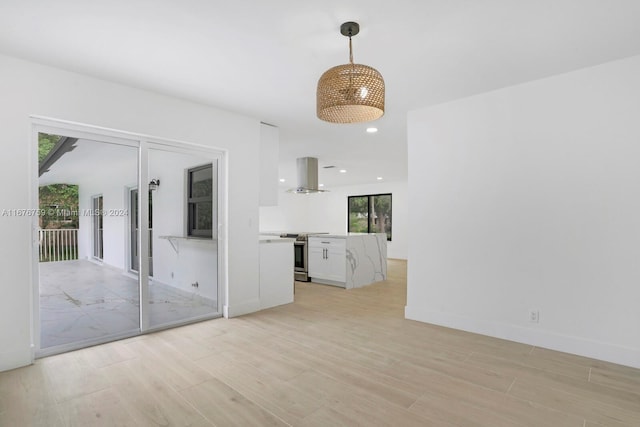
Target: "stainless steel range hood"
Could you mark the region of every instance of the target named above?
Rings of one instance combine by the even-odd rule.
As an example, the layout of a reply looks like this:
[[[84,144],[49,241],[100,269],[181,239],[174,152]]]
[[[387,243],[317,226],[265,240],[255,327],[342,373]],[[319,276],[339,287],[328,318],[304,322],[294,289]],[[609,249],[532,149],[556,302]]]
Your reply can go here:
[[[297,187],[286,191],[293,193],[300,194],[308,194],[313,193],[324,192],[327,190],[322,190],[318,188],[318,159],[313,157],[305,157],[296,159],[297,173]]]

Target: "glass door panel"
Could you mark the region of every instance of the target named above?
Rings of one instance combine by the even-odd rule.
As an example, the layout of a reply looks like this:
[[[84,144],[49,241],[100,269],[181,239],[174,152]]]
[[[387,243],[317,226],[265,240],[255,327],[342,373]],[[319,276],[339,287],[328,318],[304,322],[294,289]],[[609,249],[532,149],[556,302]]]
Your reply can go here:
[[[217,206],[218,194],[218,161],[213,155],[171,149],[164,147],[148,149],[148,171],[147,182],[154,182],[150,197],[153,201],[153,232],[151,236],[153,252],[153,277],[149,282],[146,308],[149,328],[156,328],[203,318],[216,317],[219,313],[218,274]]]
[[[39,305],[40,333],[38,351],[40,355],[65,351],[140,333],[140,290],[137,278],[123,274],[129,269],[126,264],[127,224],[128,220],[127,187],[137,186],[138,166],[138,147],[56,135],[39,134],[40,153],[39,208],[47,214],[40,219],[39,228],[40,243],[39,252]]]

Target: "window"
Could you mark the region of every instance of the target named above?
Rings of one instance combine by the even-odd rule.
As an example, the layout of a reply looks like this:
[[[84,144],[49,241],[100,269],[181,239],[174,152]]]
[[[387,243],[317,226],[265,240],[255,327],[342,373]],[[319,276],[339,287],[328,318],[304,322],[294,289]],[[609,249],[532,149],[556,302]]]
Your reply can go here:
[[[388,242],[392,240],[392,224],[391,220],[392,214],[392,194],[378,194],[376,195],[352,196],[348,197],[348,232],[361,233],[386,233]]]
[[[188,214],[187,235],[198,237],[212,237],[213,221],[213,168],[211,164],[189,169],[187,174],[188,180],[188,195],[187,204]]]

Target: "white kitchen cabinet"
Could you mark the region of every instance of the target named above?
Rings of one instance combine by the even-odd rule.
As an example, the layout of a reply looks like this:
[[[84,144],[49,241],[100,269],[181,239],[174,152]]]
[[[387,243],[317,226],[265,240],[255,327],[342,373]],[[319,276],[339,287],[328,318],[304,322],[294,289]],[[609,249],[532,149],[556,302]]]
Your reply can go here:
[[[308,237],[308,274],[312,282],[326,284],[343,287],[347,289],[357,288],[386,279],[387,275],[387,238],[385,233],[365,234],[351,233],[347,235],[314,235]]]
[[[260,308],[263,309],[293,302],[294,298],[294,286],[293,243],[293,239],[265,238],[260,238],[259,264],[260,268],[259,275],[260,293],[259,291]]]
[[[346,286],[346,242],[345,238],[319,237],[310,236],[308,240],[308,273],[312,281],[344,287]]]

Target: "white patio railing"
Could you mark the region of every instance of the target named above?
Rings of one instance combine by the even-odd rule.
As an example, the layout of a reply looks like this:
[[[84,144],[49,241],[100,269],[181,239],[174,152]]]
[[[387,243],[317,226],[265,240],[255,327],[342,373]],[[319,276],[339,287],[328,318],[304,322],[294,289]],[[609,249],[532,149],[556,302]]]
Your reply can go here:
[[[39,229],[39,240],[40,244],[39,251],[39,262],[54,262],[59,261],[74,260],[78,259],[78,229]]]

